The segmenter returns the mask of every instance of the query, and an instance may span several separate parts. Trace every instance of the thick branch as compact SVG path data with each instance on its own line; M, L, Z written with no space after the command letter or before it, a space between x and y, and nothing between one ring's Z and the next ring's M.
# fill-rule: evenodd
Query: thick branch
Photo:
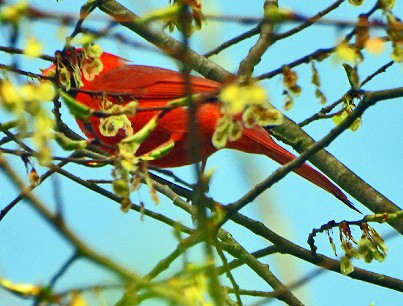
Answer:
M241 78L245 79L249 79L253 72L254 68L260 61L264 53L273 42L272 38L274 25L274 19L268 21L264 20L261 24L260 31L260 35L255 45L250 49L248 54L240 64L238 74ZM264 4L264 16L267 17L271 14L275 14L273 12L278 10L278 4L276 0L266 0Z

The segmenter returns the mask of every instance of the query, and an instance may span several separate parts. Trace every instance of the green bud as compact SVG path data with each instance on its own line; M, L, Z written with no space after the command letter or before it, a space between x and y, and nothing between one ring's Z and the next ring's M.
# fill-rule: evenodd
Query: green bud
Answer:
M115 193L117 195L123 198L127 198L129 196L129 192L130 192L128 184L126 181L126 180L121 179L117 179L113 181L113 185L112 186Z
M343 275L347 275L354 271L354 266L351 260L348 256L343 256L340 261L340 270Z
M73 140L69 138L62 133L55 133L55 139L60 146L65 150L69 151L74 150L78 150L86 148L88 144L86 140L76 141Z
M353 67L345 63L342 64L347 75L350 86L354 89L358 89L359 87L360 81L359 83L359 78L356 67Z
M78 102L72 97L65 92L60 90L60 94L67 106L71 114L76 118L85 121L87 121L92 114L92 110L87 107L84 105Z
M171 140L166 143L153 150L149 153L144 156L146 158L144 159L143 158L143 157L140 159L146 160L151 160L158 159L164 156L173 148L175 144L174 141Z
M142 143L151 133L155 128L157 124L158 116L156 115L145 125L137 132L134 134L125 138L120 142L125 143L132 143L130 142L138 143Z

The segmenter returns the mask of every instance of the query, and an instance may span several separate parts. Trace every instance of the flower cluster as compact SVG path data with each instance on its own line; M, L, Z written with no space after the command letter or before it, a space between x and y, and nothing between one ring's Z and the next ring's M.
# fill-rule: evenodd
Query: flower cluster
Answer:
M343 274L347 275L353 271L354 267L351 261L351 258L362 259L368 263L372 262L374 259L380 262L384 261L386 256L387 248L381 236L371 227L365 222L361 222L362 235L359 242L355 241L352 236L351 231L347 223L343 223L339 226L340 232L341 246L345 253L345 254L340 261L340 269ZM358 247L354 247L355 244Z
M54 86L49 82L44 82L37 84L31 83L27 83L20 86L12 84L10 80L5 80L0 83L0 105L9 112L13 113L16 118L18 128L23 132L31 129L33 132L34 143L38 151L37 159L41 165L48 165L51 161L51 150L48 142L53 138L54 121L50 117L47 111L43 105L43 102L51 101L55 95Z
M107 107L102 109L102 110L105 115L110 115L103 118L101 118L100 121L99 129L102 135L108 137L112 137L118 134L119 130L123 130L126 136L130 136L133 135L133 130L128 116L134 115L137 107L137 102L135 101L130 102L126 105L114 104L108 101L109 102Z
M83 50L84 56L81 65L81 69L85 80L90 81L92 81L96 75L97 76L103 69L103 64L100 58L103 52L102 48L98 45L92 44L88 44L84 45Z
M27 2L28 1L19 1L15 3L10 5L4 5L0 12L0 23L4 23L7 22L17 24L20 20L22 18L25 16L28 10L29 6Z
M200 30L202 26L202 23L205 23L205 17L202 11L202 5L200 1L196 0L174 0L170 7L171 11L175 12L167 23L166 25L171 33L176 27L180 32L185 33L190 36L195 30ZM183 14L181 12L185 4L189 10L189 14L188 12L186 20L182 18Z
M145 165L142 161L147 161L160 158L166 154L174 147L174 141L169 141L166 143L146 154L140 156L136 156L136 153L141 144L150 134L156 128L158 116L155 116L140 130L125 138L118 144L118 153L115 159L113 174L114 178L113 188L116 194L122 198L122 210L127 212L130 207L129 197L131 192L137 190L143 178L149 188L151 196L155 203L159 203L155 190L149 177Z
M256 125L264 126L267 125L278 125L282 123L283 117L279 111L273 108L269 102L265 91L260 85L253 83L242 85L235 83L224 87L219 96L222 107L222 117L218 120L212 141L217 148L221 148L225 146L228 141L234 141L240 138L244 127L251 128Z
M347 93L349 94L344 95L343 100L344 103L341 111L337 114L332 117L332 121L337 125L339 124L354 110L355 106L351 94ZM349 129L353 131L357 131L359 129L362 124L361 118L357 118L350 126Z
M403 25L402 21L398 19L393 15L389 12L387 12L388 33L387 33L389 38L392 42L392 52L391 56L394 61L399 63L403 62L403 30L402 32Z

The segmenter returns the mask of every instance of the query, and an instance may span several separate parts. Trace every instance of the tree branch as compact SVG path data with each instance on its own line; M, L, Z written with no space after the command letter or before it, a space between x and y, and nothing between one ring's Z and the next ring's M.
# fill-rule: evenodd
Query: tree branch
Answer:
M220 230L218 236L221 241L221 247L230 254L235 257L240 258L264 280L277 292L276 298L290 305L303 305L303 303L296 298L289 290L285 285L281 283L279 279L272 273L267 265L261 263L253 256L249 253L226 232L224 230Z
M261 58L265 52L273 42L272 38L273 34L274 22L275 21L272 17L271 21L263 20L260 27L260 35L255 45L250 49L248 54L240 64L238 74L242 80L246 80L250 78L253 72L254 68L261 60ZM265 18L276 13L278 9L278 5L277 0L266 0L264 3L264 16Z
M159 48L168 55L182 62L183 60L183 44L177 40L166 34L162 31L152 29L144 24L137 21L139 16L135 14L114 0L104 0L99 5L99 9L112 17L123 26L131 30ZM189 65L196 71L210 79L224 81L233 75L220 66L197 53L189 48L187 54L186 54Z
M238 213L237 213L232 216L232 220L236 223L248 229L255 234L268 240L279 248L280 252L292 255L305 261L334 272L340 273L340 262L320 254L314 255L308 250L299 246L277 234L266 227L263 223L256 221ZM368 271L355 267L353 272L348 275L348 277L370 283L380 286L398 291L403 293L403 281L395 278Z
M272 134L282 141L290 145L303 156L307 156L310 152L316 153L308 158L315 166L329 177L348 193L374 213L378 213L387 212L392 213L400 210L400 208L360 178L329 153L324 150L320 150L320 147L325 147L353 123L356 118L360 117L367 108L379 101L401 97L403 96L403 87L398 88L371 92L365 92L364 96L362 100L351 114L339 125L333 129L330 133L317 143L294 122L287 118L283 124L270 130ZM403 220L398 220L391 224L398 232L403 233Z
M340 265L339 261L320 254L313 255L311 251L301 247L286 239L267 228L263 223L254 220L236 212L231 216L231 220L240 225L248 229L255 234L266 239L275 245L276 249L269 250L268 254L272 251L289 254L322 268L339 273L340 273ZM403 292L403 281L395 278L364 270L365 269L355 268L354 272L350 273L348 277L370 283L387 288ZM189 213L192 211L191 206L180 198L180 196L189 197L190 191L179 186L173 186L175 191L165 185L155 183L155 188L160 192L164 194L177 206ZM210 198L206 197L204 200L207 206L212 210L217 210L221 212L226 211L226 206L219 203ZM222 232L219 229L218 233ZM257 256L259 254L253 254Z

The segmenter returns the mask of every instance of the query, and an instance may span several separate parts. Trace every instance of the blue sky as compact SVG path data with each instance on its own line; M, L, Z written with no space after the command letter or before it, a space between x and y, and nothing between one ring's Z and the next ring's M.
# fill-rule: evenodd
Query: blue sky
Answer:
M57 177L60 188L58 192L64 204L65 220L89 245L140 273L146 273L161 259L173 250L175 241L172 230L147 217L142 222L138 213L122 214L117 205L61 177ZM367 111L362 120L364 125L356 132L346 131L329 146L328 150L358 175L399 206L403 201L403 166L400 161L403 151L401 116L403 109L402 98L381 102ZM31 282L44 284L74 251L22 201L0 224L0 276L16 282ZM241 212L265 222L268 227L307 249L306 239L311 230L331 220L356 220L361 218L331 196L295 175L290 174ZM224 204L236 200L278 167L275 163L263 156L254 156L223 149L208 160L207 169L215 169L208 194ZM368 305L373 302L377 305L396 305L403 301L401 295L394 291L359 282L332 272L325 272L295 292L306 305ZM288 40L278 43L269 50L255 70L256 75L269 71L320 48L332 47L348 30L338 30L324 26L317 26ZM380 233L391 237L386 242L389 252L385 262L367 264L355 261L356 266L402 279L401 251L403 247L402 239L387 225L374 225ZM246 30L251 26L234 23L225 24L210 21L203 31L192 36L191 46L201 54ZM130 48L103 38L99 43L108 52L115 53L136 63L176 69L175 63L168 57L141 49ZM328 101L333 102L349 89L349 85L340 62L330 60L317 65ZM298 122L322 108L312 94L314 90L310 84L310 66L302 65L297 68L303 92L287 115ZM271 256L261 259L287 284L318 268L287 256ZM110 275L86 262L78 261L60 283L59 288L68 288L110 279ZM260 17L262 1L211 1L204 1L206 11L227 15ZM60 34L63 30L44 22L23 24L22 33L35 35L43 41L46 55L64 47ZM147 208L190 225L189 217L161 196L161 204L157 206L149 200L147 189L143 188L131 196L134 202L144 202ZM211 58L229 71L236 72L238 65L256 39L254 37ZM373 90L402 86L402 66L394 65L387 72L371 81L364 89ZM229 223L224 227L251 252L270 245L267 241L255 236L233 224ZM29 3L48 11L68 12L76 16L83 1L37 1ZM302 8L299 1L281 1L280 6L308 16L329 5L331 1L318 1L308 0ZM354 21L358 12L367 12L375 1L366 1L363 7L354 7L345 3L327 18ZM367 60L358 71L363 78L389 61L390 48L380 55L365 54ZM279 77L263 82L274 105L282 108L282 84ZM66 169L86 178L110 178L110 168L90 169L72 165ZM266 287L244 268L234 272L240 285L250 289L262 290ZM54 180L47 180L34 192L50 206L54 207ZM316 139L320 139L335 125L330 121L320 121L307 126L305 130ZM140 5L135 1L121 1L140 15L168 1L145 1ZM0 203L2 208L17 195L15 188L0 173L0 180L3 190ZM30 305L0 289L0 305ZM23 59L20 67L33 72L48 65L45 61ZM322 235L317 238L319 252L334 258L326 237ZM175 173L186 180L193 180L193 167L175 168ZM20 160L10 158L22 176L26 171ZM127 30L118 27L116 32L121 32L135 40L143 41ZM100 12L96 12L97 20L91 23L95 27L107 18ZM63 119L75 128L74 121L64 108ZM1 30L0 45L6 45L7 30ZM0 53L0 63L9 63L9 54ZM397 1L394 12L402 12L402 3ZM198 248L189 253L198 258ZM372 31L373 35L384 35L379 31ZM368 213L360 204L356 203L358 208ZM291 26L286 25L277 30L281 31ZM40 174L46 171L38 166ZM360 232L356 229L355 234L358 239ZM72 31L67 28L64 35ZM0 112L1 118L7 114Z

